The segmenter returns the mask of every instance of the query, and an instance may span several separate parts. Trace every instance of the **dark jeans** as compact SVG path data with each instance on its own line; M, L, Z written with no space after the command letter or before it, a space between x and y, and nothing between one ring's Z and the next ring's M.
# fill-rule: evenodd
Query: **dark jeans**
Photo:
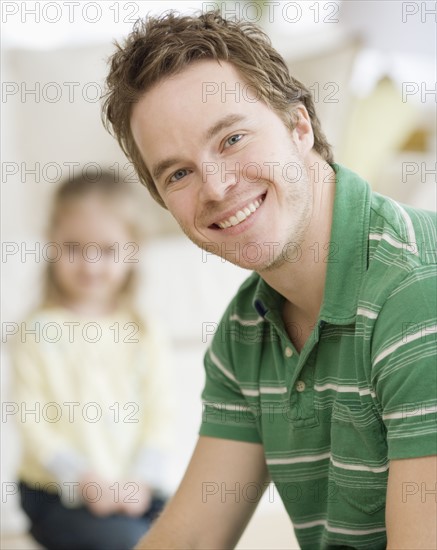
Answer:
M35 539L48 550L127 550L132 549L149 528L153 521L161 511L165 503L162 498L153 497L151 509L141 517L135 518L122 515L113 515L105 517L94 516L86 507L74 508L65 507L58 496L41 490L36 490L21 482L20 487L21 505L31 521L31 528L30 532Z

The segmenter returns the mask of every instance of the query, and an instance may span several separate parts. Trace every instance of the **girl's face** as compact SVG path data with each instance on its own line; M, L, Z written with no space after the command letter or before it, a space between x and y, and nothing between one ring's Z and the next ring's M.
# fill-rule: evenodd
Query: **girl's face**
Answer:
M139 262L134 253L138 251L138 244L134 243L125 223L117 216L97 197L89 197L61 209L52 238L58 245L58 259L53 264L53 275L66 305L92 307L101 309L114 307L119 292L124 285L134 262Z

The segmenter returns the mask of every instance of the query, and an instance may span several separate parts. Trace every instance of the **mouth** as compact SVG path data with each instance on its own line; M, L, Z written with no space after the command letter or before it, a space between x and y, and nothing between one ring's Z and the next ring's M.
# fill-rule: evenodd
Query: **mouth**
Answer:
M266 194L263 194L250 202L240 209L239 209L229 216L213 224L210 227L221 230L236 226L240 224L245 221L252 216L252 214L256 212L263 202L265 198Z

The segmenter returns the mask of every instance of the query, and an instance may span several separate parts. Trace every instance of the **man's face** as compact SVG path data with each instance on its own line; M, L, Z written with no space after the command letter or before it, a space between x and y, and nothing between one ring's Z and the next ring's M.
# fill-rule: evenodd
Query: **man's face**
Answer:
M194 63L177 75L162 80L148 91L134 107L131 119L131 128L137 145L165 204L190 239L199 246L245 268L260 272L281 265L289 256L294 244L302 242L311 217L312 195L306 163L307 149L297 137L297 131L290 132L278 115L257 97L253 88L249 87L231 64L209 60Z

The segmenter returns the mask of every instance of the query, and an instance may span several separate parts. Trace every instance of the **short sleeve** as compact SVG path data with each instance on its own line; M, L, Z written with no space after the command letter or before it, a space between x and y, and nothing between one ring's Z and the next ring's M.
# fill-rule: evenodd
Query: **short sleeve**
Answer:
M232 303L223 317L211 344L204 357L205 383L202 395L202 420L199 435L258 443L262 442L258 425L259 416L249 405L241 390L235 371L235 354L232 350L232 341L229 334L225 329L232 307Z
M382 407L382 417L387 430L388 459L412 458L437 454L437 319L437 290L436 265L420 266L407 275L387 299L378 317L373 334L372 378L377 397Z

